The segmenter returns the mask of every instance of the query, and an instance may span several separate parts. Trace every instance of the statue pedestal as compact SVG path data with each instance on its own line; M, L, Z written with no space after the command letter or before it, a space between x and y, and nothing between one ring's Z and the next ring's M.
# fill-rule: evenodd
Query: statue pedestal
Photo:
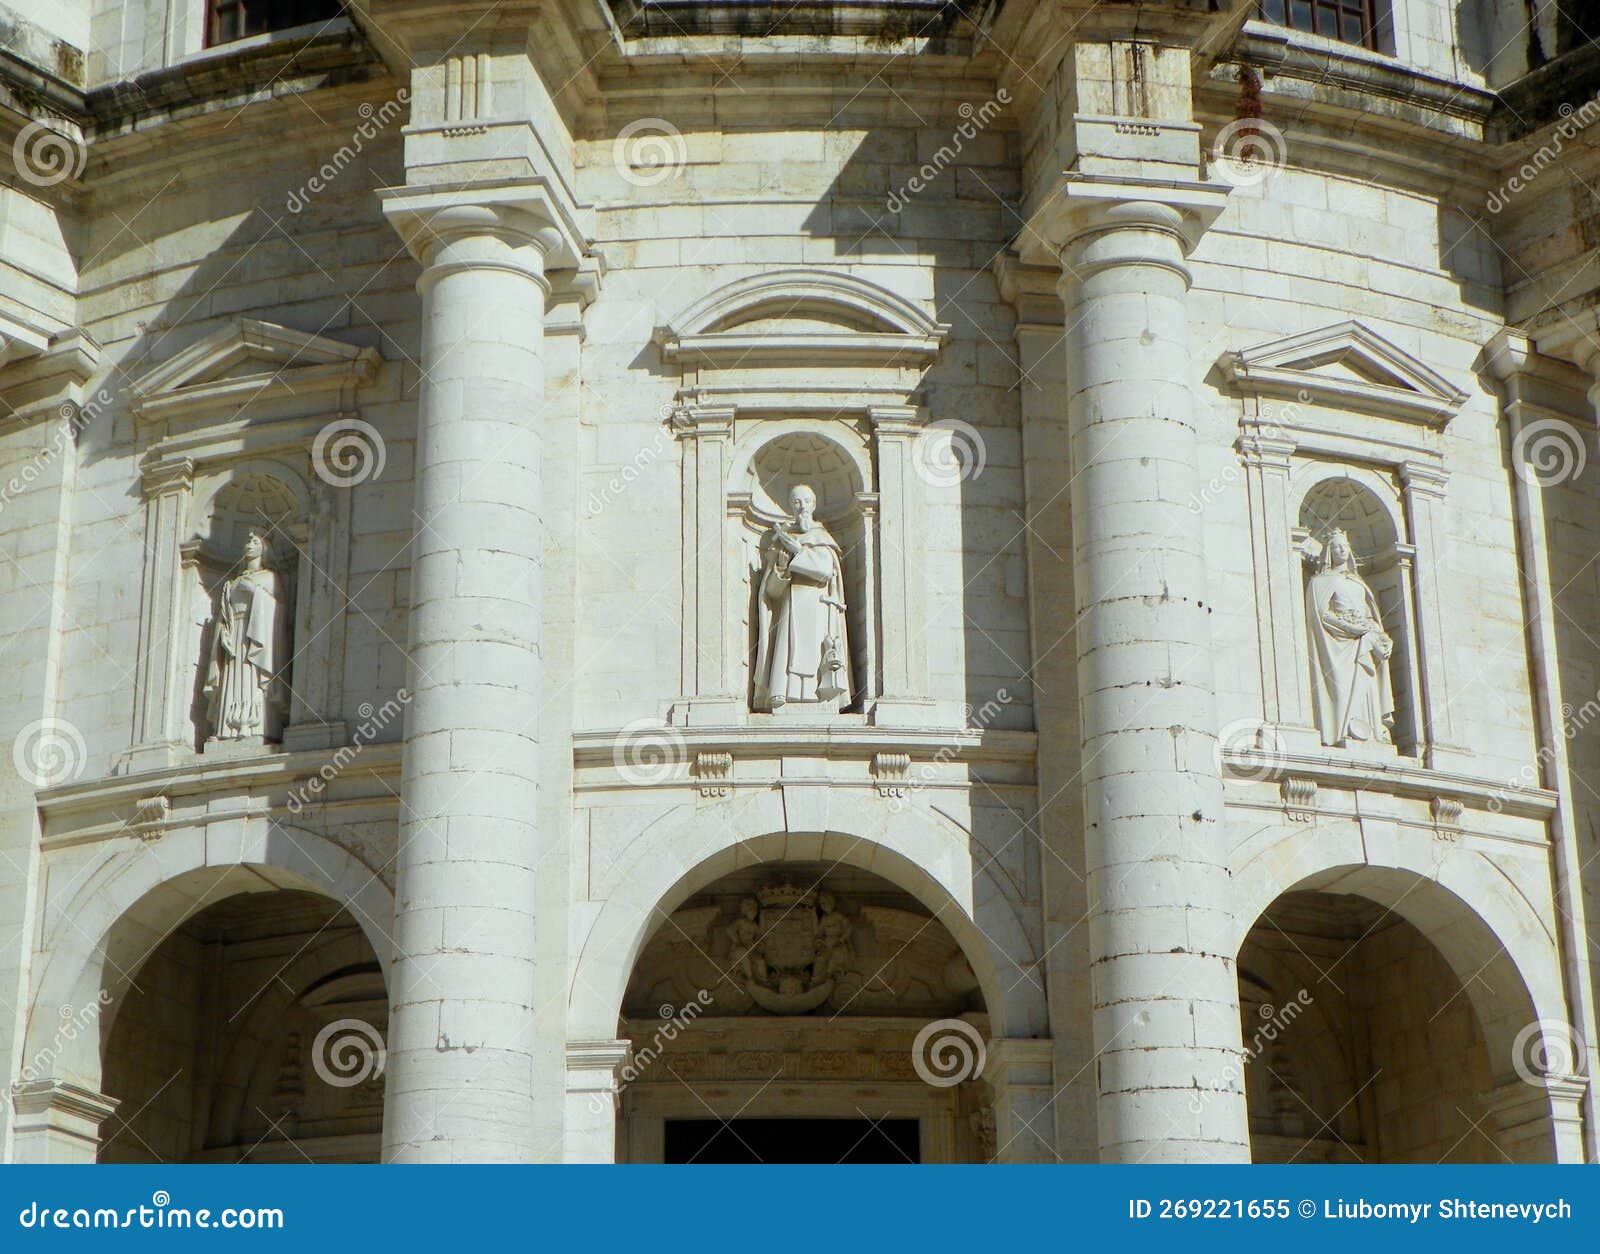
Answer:
M251 758L281 752L281 746L267 742L260 738L248 739L230 739L224 740L212 738L205 742L201 756L206 760Z

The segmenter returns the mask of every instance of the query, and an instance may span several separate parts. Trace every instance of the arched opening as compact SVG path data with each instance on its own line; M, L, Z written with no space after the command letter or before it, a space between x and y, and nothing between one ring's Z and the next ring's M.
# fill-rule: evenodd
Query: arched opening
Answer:
M377 1162L380 1154L383 1101L383 1045L388 1028L384 977L372 947L353 914L319 893L280 889L227 895L186 918L126 973L130 981L102 1028L101 1091L118 1105L100 1128L99 1162Z
M623 999L617 1035L633 1046L619 1077L619 1162L983 1162L994 1155L991 1089L981 1075L990 1022L980 980L951 929L919 899L871 871L836 862L765 862L726 872L681 896L672 894L634 962Z
M1391 875L1373 897L1345 892L1296 890L1282 893L1259 918L1240 947L1238 970L1252 1160L1264 1163L1492 1163L1554 1160L1555 1144L1547 1104L1540 1116L1541 1078L1512 1056L1512 1036L1537 1018L1504 950L1466 906Z

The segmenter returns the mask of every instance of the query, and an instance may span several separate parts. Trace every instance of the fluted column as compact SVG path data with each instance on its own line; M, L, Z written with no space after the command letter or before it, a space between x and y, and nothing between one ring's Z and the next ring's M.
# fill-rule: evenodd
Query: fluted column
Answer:
M462 204L456 196L401 191L384 204L423 265L421 349L407 707L402 781L384 1152L390 1161L526 1161L533 1160L535 877L539 859L540 555L540 434L547 254L556 242L537 214L512 204Z
M1221 780L1217 757L1209 593L1201 531L1189 506L1202 489L1190 381L1186 257L1195 220L1186 209L1118 189L1075 210L1060 253L1066 323L1069 440L1074 473L1071 497L1094 1028L1101 1158L1108 1161L1230 1161L1248 1158Z

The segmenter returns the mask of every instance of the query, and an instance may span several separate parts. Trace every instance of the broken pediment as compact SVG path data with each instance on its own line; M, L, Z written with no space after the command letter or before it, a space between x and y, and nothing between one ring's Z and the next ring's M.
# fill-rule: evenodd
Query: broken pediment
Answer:
M1244 350L1224 353L1217 365L1234 390L1243 395L1284 399L1376 414L1443 427L1466 400L1468 395L1424 363L1357 322L1348 321L1313 332L1274 341Z
M933 361L950 328L931 319L917 305L877 285L850 275L791 268L730 283L691 305L655 334L666 360L701 366L814 365L824 361L876 366L917 365Z
M355 388L371 382L382 359L375 350L254 319L241 319L209 335L138 378L129 387L133 411L141 419L153 421L184 417L203 411L209 416L242 417L244 410L269 405L281 417L281 402L293 398L299 410L341 411L353 409Z

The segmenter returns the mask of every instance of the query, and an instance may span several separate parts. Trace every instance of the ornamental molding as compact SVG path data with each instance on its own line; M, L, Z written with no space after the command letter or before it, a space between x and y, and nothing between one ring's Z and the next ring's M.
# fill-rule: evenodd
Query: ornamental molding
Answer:
M1217 367L1238 394L1319 404L1424 424L1442 430L1470 395L1410 354L1356 321L1346 321L1315 331L1221 354Z
M383 359L378 351L256 319L242 318L208 335L132 381L128 389L132 411L139 420L152 422L178 418L237 416L240 410L272 405L278 418L287 406L300 415L355 410L356 389L371 384Z
M848 274L798 268L767 272L728 284L694 302L655 332L664 359L684 367L749 368L784 366L811 367L824 363L874 367L926 366L934 360L950 333L950 324L936 322L914 303L878 285Z

